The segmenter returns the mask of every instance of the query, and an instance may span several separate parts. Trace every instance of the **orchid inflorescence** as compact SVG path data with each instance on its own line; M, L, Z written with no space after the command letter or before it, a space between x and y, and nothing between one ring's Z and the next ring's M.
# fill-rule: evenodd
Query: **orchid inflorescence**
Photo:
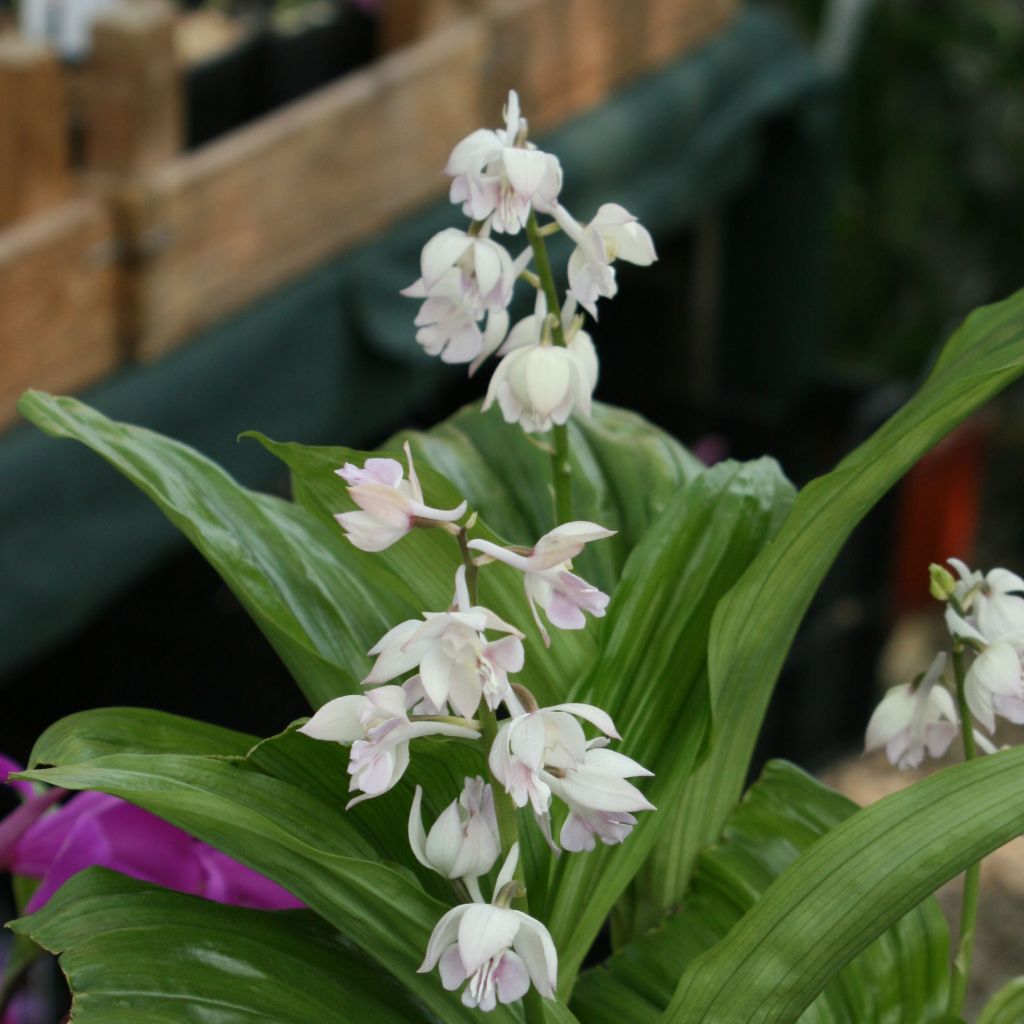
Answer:
M627 210L616 204L603 204L588 224L579 223L560 202L562 171L557 158L528 142L528 123L521 117L518 96L511 90L504 112L505 129L475 131L455 146L445 170L452 179L450 197L471 220L467 231L448 227L429 240L421 252L421 276L402 293L423 301L416 318L417 340L425 351L449 363L469 363L471 375L493 353L503 357L491 379L483 409L497 402L505 420L533 433L564 424L575 410L587 416L598 373L597 355L577 308L582 307L596 319L598 298L611 298L618 292L614 264L618 259L645 267L657 259L650 235ZM567 263L568 293L561 305L555 292L544 237L561 229L575 245ZM535 311L510 328L509 305L518 279L524 279L536 288ZM493 234L516 236L523 229L530 243L514 258ZM551 218L540 226L537 213ZM537 273L528 270L531 260L536 260Z
M337 697L323 706L298 730L311 738L349 744L350 807L395 788L409 765L411 740L434 737L465 741L482 750L481 774L470 777L428 831L422 819L423 790L416 786L408 819L409 844L418 863L450 880L463 901L441 917L430 938L420 971L438 968L446 989L464 988L462 1003L485 1010L526 997L531 985L544 998L555 998L558 953L544 924L528 914L516 810L527 806L552 853L587 851L623 842L636 823L635 813L654 808L630 779L653 774L608 744L620 738L609 714L588 703L564 703L542 708L527 687L511 678L525 668L524 632L478 601L480 570L499 563L521 573L527 606L545 646L552 642L547 626L574 631L606 613L609 597L572 571L573 561L588 544L613 536L613 530L567 517L528 548L503 546L485 537L470 537L477 520L464 501L447 510L426 504L409 445L404 445L408 471L394 458L371 458L336 469L357 509L335 517L355 548L381 552L415 529L439 529L454 537L459 555L450 607L396 624L367 651L375 660L363 681L367 693ZM417 319L419 344L447 362L470 362L472 372L494 351L504 356L491 382L484 408L497 401L505 418L529 431L562 430L573 410L588 414L598 361L577 304L596 316L596 300L616 294L613 262L618 258L644 265L655 259L651 238L627 211L610 203L587 226L578 224L558 202L563 177L557 159L529 143L515 92L508 98L504 131L477 130L455 147L446 171L452 176L451 198L473 219L468 231L448 229L431 238L422 252L421 278L404 293L424 300ZM561 228L576 244L568 265L569 295L559 305L543 238ZM536 310L509 330L508 304L519 276L537 287ZM491 233L516 234L525 229L531 245L514 259ZM552 833L553 799L565 806L557 842ZM501 860L502 864L487 901L480 883ZM535 213L551 215L552 222L541 229ZM532 254L538 261L538 275L526 270ZM599 734L588 738L583 722Z
M867 727L866 750L884 748L890 763L903 769L918 768L926 755L942 757L963 727L966 747L991 753L996 750L989 736L995 732L997 715L1017 724L1024 723L1024 579L1009 570L997 568L983 575L956 558L948 560L958 576L938 564L931 567L931 593L945 604L944 616L952 650L953 679L948 679L950 658L944 651L937 654L927 671L914 681L891 688L876 709Z

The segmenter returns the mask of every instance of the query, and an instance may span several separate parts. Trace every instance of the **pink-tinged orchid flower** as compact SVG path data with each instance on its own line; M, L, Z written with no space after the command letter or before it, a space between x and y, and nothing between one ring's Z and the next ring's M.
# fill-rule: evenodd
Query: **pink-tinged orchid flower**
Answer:
M507 906L507 886L511 884L518 856L518 844L514 844L495 884L495 896L490 904L478 902L460 905L447 912L434 928L419 973L429 972L439 964L442 983L447 990L453 990L468 981L460 999L465 1006L491 1012L499 1002L508 1004L525 996L531 982L543 998L553 999L557 977L557 952L550 934L541 922Z
M958 717L953 697L941 682L946 660L945 654L940 652L917 684L903 684L890 689L872 715L866 731L865 753L884 747L889 763L904 770L920 767L926 753L933 757L940 757L946 752L958 731Z
M608 596L571 572L572 561L587 543L612 536L616 532L587 521L575 521L558 526L539 540L532 550L523 552L501 547L487 540L473 540L468 543L470 548L523 572L525 592L535 621L546 645L550 639L537 611L538 604L553 625L563 629L580 629L586 625L584 611L602 618L609 601Z
M421 277L402 293L417 298L431 296L439 287L446 288L451 282L457 289L457 293L466 309L479 315L486 309L495 312L506 309L511 299L517 271L510 255L502 245L483 235L474 236L455 228L446 228L427 241L421 255Z
M11 872L41 880L25 909L29 914L43 906L64 882L83 869L99 865L137 879L223 903L266 910L300 908L303 904L274 882L157 817L117 797L97 792L78 793L57 808L53 804L66 793L56 788L38 791L30 783L14 781L26 800L0 824L0 865ZM0 776L21 768L0 756Z
M552 210L555 220L576 246L569 259L568 272L570 291L584 308L597 319L596 301L600 297L612 298L618 292L613 263L619 259L640 266L648 266L657 259L651 236L638 222L636 217L619 205L610 203L601 206L592 220L586 225L581 225L561 206Z
M493 711L511 693L508 674L521 670L524 660L521 632L488 609L471 604L465 581L465 567L457 569L453 610L441 613L425 613L423 620L408 620L392 628L369 652L378 658L362 685L375 685L389 681L417 667L420 688L433 706L441 710L448 703L463 717L474 717L482 696ZM490 643L484 635L485 629L511 634Z
M464 215L476 221L488 220L495 231L514 234L524 227L532 207L548 213L555 205L562 185L562 171L557 158L524 141L527 130L526 121L520 117L519 100L515 91L510 91L504 112L505 130L478 129L458 143L452 152L444 172L453 178L449 196L453 203L461 203Z
M554 795L566 803L570 811L561 829L560 842L564 849L572 852L593 851L596 838L606 845L622 843L636 823L635 812L656 809L637 788L625 780L635 777L651 777L653 773L623 754L605 748L606 740L599 738L588 743L584 758L576 767L567 769L556 775L542 770L541 777Z
M975 640L983 644L1006 641L1018 646L1024 645L1024 579L1009 570L997 568L985 574L970 570L960 559L948 559L960 577L954 586L951 601L946 610L947 625L953 635ZM959 607L964 615L959 614L954 605Z
M536 311L516 324L499 350L503 357L492 376L483 406L485 412L496 400L507 423L518 422L526 432L542 432L565 423L574 411L590 417L592 395L597 382L599 367L596 351L589 335L580 329L580 318L574 316L575 304L570 298L561 314L566 347L551 344L546 304L542 293L538 292ZM485 346L474 367L489 354Z
M1024 723L1024 581L1015 573L997 567L986 574L970 570L960 559L949 559L959 576L952 590L952 598L945 609L945 619L951 635L969 641L980 650L969 668L965 681L965 695L972 714L990 732L994 731L996 714L1018 724Z
M370 458L362 468L349 463L335 471L349 485L348 494L361 510L337 514L334 518L343 527L350 542L359 549L370 552L380 551L389 547L416 526L455 522L466 512L467 504L464 500L456 508L448 510L435 509L425 504L422 491L415 470L410 447L407 442L404 447L408 463L409 479L404 480L401 464L391 458Z
M551 844L549 811L552 792L552 779L565 779L568 773L585 769L589 745L577 717L590 722L608 737L619 738L611 718L601 709L584 703L566 703L523 714L502 723L489 752L488 761L492 774L503 786L518 808L530 804L547 841ZM575 796L585 792L589 776L585 773L577 789L569 791Z
M349 801L347 808L389 790L399 781L410 760L409 745L413 739L433 735L475 739L480 735L476 729L453 723L410 719L407 712L409 697L402 686L382 686L364 695L348 695L333 699L321 707L298 731L314 739L332 741L351 746L349 769L351 790L361 790L362 794Z
M417 785L410 813L408 831L411 850L421 864L449 879L462 879L474 900L482 902L478 879L492 869L500 853L499 834L491 787L479 776L465 781L463 793L444 810L428 833L423 828L421 811L422 789Z

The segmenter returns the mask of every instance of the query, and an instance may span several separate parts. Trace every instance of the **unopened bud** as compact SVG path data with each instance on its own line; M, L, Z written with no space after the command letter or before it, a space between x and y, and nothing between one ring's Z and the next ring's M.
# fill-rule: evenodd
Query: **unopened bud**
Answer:
M933 563L929 567L930 580L929 591L936 600L943 601L948 601L955 591L955 579L951 573L941 565Z

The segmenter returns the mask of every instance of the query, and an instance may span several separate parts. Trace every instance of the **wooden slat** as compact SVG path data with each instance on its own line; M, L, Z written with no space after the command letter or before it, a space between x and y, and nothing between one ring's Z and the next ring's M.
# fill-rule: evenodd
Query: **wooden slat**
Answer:
M127 0L99 17L92 28L92 51L81 78L86 167L94 171L117 174L137 173L161 166L181 150L183 135L182 81L175 50L175 9L162 0Z
M482 0L383 0L378 11L378 42L382 52L388 52L415 42L434 32L449 27L464 15L475 13Z
M70 183L67 120L62 81L56 57L46 48L15 35L0 36L0 224L6 224L63 200L68 195Z
M30 387L60 392L75 391L92 383L114 369L120 360L115 317L113 254L114 232L107 206L93 199L72 200L0 232L0 429L15 420L15 404L21 392Z
M294 105L139 179L121 198L122 214L138 249L131 274L134 299L132 321L141 357L151 358L340 249L384 230L393 220L440 193L446 185L441 172L454 141L483 123L480 102L484 36L479 22L469 21L395 54Z
M491 47L487 80L487 108L499 111L510 87L518 91L533 133L543 132L601 102L611 92L653 68L693 48L716 33L736 11L739 0L488 0L484 10L490 23Z

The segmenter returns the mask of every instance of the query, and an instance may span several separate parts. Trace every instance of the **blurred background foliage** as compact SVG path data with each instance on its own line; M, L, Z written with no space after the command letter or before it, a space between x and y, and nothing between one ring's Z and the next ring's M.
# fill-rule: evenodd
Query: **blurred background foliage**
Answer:
M837 20L862 20L841 91L841 173L832 223L834 242L830 255L832 353L845 361L866 364L885 374L916 375L937 345L973 307L1002 297L1019 287L1024 277L1024 189L1024 10L1018 0L987 0L978 4L956 0L886 0L872 4L810 0L785 0L785 5L809 32L826 39Z

